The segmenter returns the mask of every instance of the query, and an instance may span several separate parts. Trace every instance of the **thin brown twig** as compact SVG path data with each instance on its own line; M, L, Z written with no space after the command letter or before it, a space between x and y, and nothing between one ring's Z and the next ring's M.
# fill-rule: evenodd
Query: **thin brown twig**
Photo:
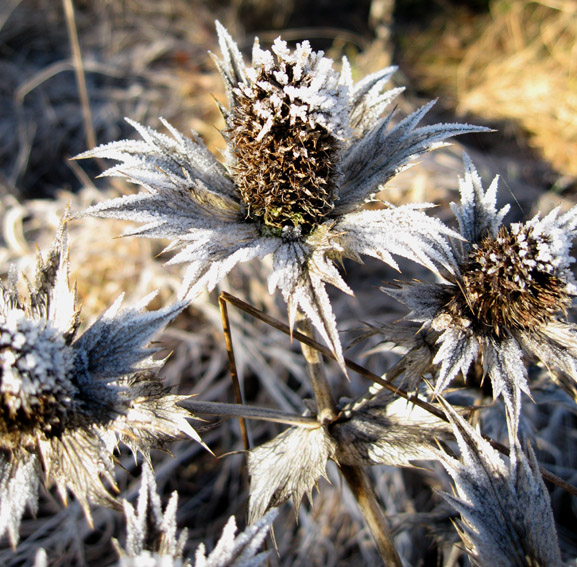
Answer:
M87 146L91 149L96 148L96 138L93 123L85 77L81 51L78 37L78 33L75 19L73 1L71 0L63 0L64 9L67 28L73 57L74 67L81 105L86 137Z
M234 396L236 404L240 405L244 404L242 393L238 376L233 347L230 324L226 302L221 296L218 300L221 315L221 319L230 372L232 380ZM246 421L243 417L239 417L239 422L244 448L249 451L250 446Z
M327 357L336 360L335 356L327 347L296 331L291 331L289 326L266 314L249 304L226 292L222 292L221 297L243 311L301 342L309 345ZM414 395L410 395L399 387L349 359L345 357L345 365L355 372L427 411L446 422L451 422L442 410L422 400ZM577 496L577 488L540 465L540 471L543 478L574 496ZM490 438L486 436L483 437L498 451L505 455L509 455L509 448Z
M352 493L371 533L378 551L386 565L392 567L402 567L385 515L371 487L366 474L362 467L352 466L342 466L340 470ZM326 426L336 420L338 412L327 378L322 354L315 347L301 341L300 345L305 360L307 373L312 385L316 404L318 422ZM314 340L315 332L310 320L300 311L297 317L297 327L302 334Z

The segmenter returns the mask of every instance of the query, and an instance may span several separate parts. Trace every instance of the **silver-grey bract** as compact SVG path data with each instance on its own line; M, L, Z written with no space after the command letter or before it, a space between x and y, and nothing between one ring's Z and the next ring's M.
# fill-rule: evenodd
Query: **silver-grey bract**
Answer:
M149 467L144 466L142 476L142 481L136 511L132 505L125 501L124 508L127 524L127 538L125 548L116 545L120 555L120 560L116 567L260 567L265 563L268 552L258 552L279 510L274 509L256 523L246 528L244 532L237 534L237 528L234 516L230 517L223 529L222 535L212 551L207 556L204 544L200 544L196 550L193 561L184 557L183 551L187 534L185 529L177 536L176 514L177 510L177 492L173 493L163 513L153 473Z
M380 119L385 108L403 89L384 90L395 68L381 70L354 84L348 62L344 60L339 74L322 52L314 52L306 40L291 51L279 37L268 51L255 44L250 67L245 65L242 54L226 30L217 23L222 58L216 60L226 86L228 109L223 108L227 146L223 164L215 158L196 135L187 138L163 121L171 137L132 122L143 140L113 142L78 156L108 158L121 162L104 173L122 176L142 186L146 191L90 207L86 214L132 220L144 225L126 234L173 239L170 248L181 249L169 263L187 263L182 294L195 296L205 285L211 290L237 263L272 255L272 272L268 278L270 292L279 289L287 303L291 326L299 309L306 315L327 342L344 368L341 344L325 284L330 283L347 293L352 293L333 263L345 257L359 261L362 255L374 256L395 267L393 253L433 267L435 262L445 263L450 252L444 237L453 233L440 222L421 211L427 204L394 207L384 204L379 210L363 210L363 205L416 157L443 144L445 139L456 134L483 132L485 128L463 124L438 124L416 127L434 103L427 104L392 127L392 113Z

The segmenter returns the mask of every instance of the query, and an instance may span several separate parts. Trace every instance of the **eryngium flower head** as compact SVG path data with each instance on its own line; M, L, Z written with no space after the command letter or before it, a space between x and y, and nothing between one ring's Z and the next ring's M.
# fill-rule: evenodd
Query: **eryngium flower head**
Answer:
M431 265L431 258L442 263L448 251L441 235L449 230L417 209L425 206L384 207L379 210L358 210L388 181L420 154L442 145L446 137L486 129L460 123L416 127L432 105L427 104L391 128L391 114L379 120L384 109L402 89L384 90L394 68L383 69L354 85L346 59L339 74L330 60L304 42L292 51L278 38L269 52L255 43L251 66L247 67L236 44L224 28L217 24L222 56L217 62L227 89L228 109L222 109L227 124L223 133L228 144L224 163L218 162L197 137L187 138L165 123L173 138L133 123L144 140L111 143L79 156L111 158L122 162L105 173L123 176L143 186L148 191L90 207L88 214L134 220L145 224L129 234L173 239L173 246L183 248L170 262L188 264L183 288L194 295L205 286L211 288L238 263L273 254L273 271L269 278L269 290L279 289L288 303L291 325L299 308L305 313L344 364L334 318L325 287L327 282L351 294L332 261L369 255L395 266L392 253Z
M466 375L473 361L482 353L484 370L490 377L495 398L502 393L513 429L517 429L521 391L529 392L523 354L541 361L574 397L577 391L577 334L575 326L566 321L565 312L577 291L569 266L575 261L570 254L572 242L577 233L577 206L561 216L557 209L542 219L538 215L529 221L501 226L508 207L496 210L497 177L486 192L472 163L465 157L466 175L460 184L461 204L452 206L458 218L461 235L467 240L454 244L454 259L450 272L443 272L446 281L441 283L410 282L383 290L412 308L410 319L423 323L436 340L433 363L438 365L436 389L440 393L459 372Z
M7 532L13 545L17 544L19 524L27 504L34 512L37 505L39 484L45 480L56 484L64 500L68 488L79 499L89 519L88 500L114 506L118 505L102 483L105 478L114 486L112 452L119 440L147 456L150 449L184 434L199 438L185 419L191 415L175 404L183 397L168 394L168 389L155 377L162 362L151 360L155 349L144 348L152 336L185 306L181 302L155 312L142 313L149 297L133 308L120 310L121 298L80 336L76 337L79 321L75 292L68 287L68 253L67 234L64 220L52 249L45 258L38 256L35 280L28 284L28 298L20 296L16 273L12 271L6 284L0 281L0 537Z

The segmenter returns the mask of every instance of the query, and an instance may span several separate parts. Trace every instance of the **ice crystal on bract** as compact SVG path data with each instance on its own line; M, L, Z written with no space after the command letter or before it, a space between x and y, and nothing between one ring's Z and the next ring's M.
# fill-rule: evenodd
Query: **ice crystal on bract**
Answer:
M529 446L526 455L516 438L511 437L512 443L509 464L462 418L447 403L443 403L459 444L462 456L460 462L446 454L441 454L441 461L455 482L456 495L443 494L444 498L461 514L461 521L458 530L472 565L479 567L542 567L562 567L561 558L550 500L534 454Z
M174 491L163 513L160 498L156 489L156 484L153 473L149 467L145 465L142 470L140 491L136 510L128 502L124 500L124 512L127 524L127 538L125 549L120 548L116 543L120 556L118 567L156 566L175 567L183 567L190 566L189 562L183 559L183 550L187 534L186 529L177 537L177 527L176 518L178 495Z
M222 108L226 123L223 133L227 143L224 163L219 163L196 136L189 139L164 122L172 138L133 122L143 141L121 141L100 147L79 156L110 158L121 162L104 174L123 176L143 186L146 192L90 207L87 214L138 221L145 225L127 234L173 239L173 246L182 249L170 262L189 264L184 277L184 291L194 295L207 285L210 290L238 263L273 254L273 270L269 278L270 292L278 288L287 302L291 325L301 309L331 347L344 367L339 337L325 285L329 283L348 293L352 293L333 263L345 257L357 260L368 254L394 266L393 253L432 266L434 261L442 263L450 252L441 236L451 231L419 209L427 205L361 210L362 205L418 155L440 146L450 136L487 129L463 124L440 124L417 127L432 104L422 107L393 127L390 116L379 119L385 108L402 89L384 90L394 68L383 69L354 85L346 59L339 74L322 52L314 52L306 40L291 51L283 40L277 39L269 52L255 43L251 66L246 66L238 48L226 30L217 23L222 58L216 60L227 89L228 108Z
M247 528L243 533L236 535L237 528L234 516L229 519L225 526L221 537L212 552L206 555L206 547L202 543L196 550L193 562L183 557L183 552L186 536L186 529L177 537L176 532L177 492L173 494L163 513L160 498L156 490L156 483L150 467L144 467L142 477L142 482L136 511L128 502L123 503L127 524L127 538L125 550L116 545L120 555L120 560L117 567L259 567L263 565L268 553L258 551L277 513L276 509L272 510L256 524Z
M432 363L436 364L436 391L441 392L460 373L466 375L473 362L482 354L484 370L490 377L494 396L503 396L513 430L517 429L521 391L530 394L523 356L543 362L557 381L577 399L577 328L567 322L565 313L577 291L570 267L574 260L570 253L573 239L577 236L577 206L561 216L557 208L542 219L538 215L529 221L501 226L508 207L496 210L497 177L486 192L472 163L465 157L466 175L460 184L461 204L453 206L465 242L455 242L451 271L440 270L446 282L436 283L414 282L383 288L386 292L413 309L408 318L423 323L430 342L437 342L431 350Z
M112 451L119 440L146 457L152 447L162 447L165 442L186 435L200 440L186 419L191 415L176 404L183 397L171 395L156 376L162 361L154 361L151 356L156 350L145 347L153 335L184 308L185 303L178 303L154 312L142 312L151 297L146 298L137 306L121 310L121 298L92 325L78 337L79 317L75 291L68 286L68 248L66 224L64 219L52 249L44 258L39 253L34 281L28 284L28 296L20 295L16 273L12 271L6 283L0 282L0 536L8 534L12 544L16 546L20 521L26 506L35 511L40 483L55 483L65 501L68 489L75 494L89 518L88 500L113 506L119 506L102 482L105 478L114 487Z

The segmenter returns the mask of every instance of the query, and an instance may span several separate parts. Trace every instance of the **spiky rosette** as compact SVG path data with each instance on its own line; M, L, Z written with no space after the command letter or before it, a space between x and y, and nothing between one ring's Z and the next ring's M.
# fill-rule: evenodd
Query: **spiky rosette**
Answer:
M511 430L517 430L522 391L530 395L524 357L541 361L561 385L577 399L577 329L566 320L566 311L577 291L570 267L574 260L570 252L573 240L577 234L577 206L561 216L556 209L542 219L539 215L528 221L501 227L507 208L496 209L497 178L485 192L473 164L465 157L466 175L461 182L461 204L454 206L464 240L454 244L454 258L450 272L444 272L445 283L409 282L383 289L388 293L411 308L410 319L423 323L428 342L437 342L430 351L429 362L435 365L436 389L440 393L460 373L466 375L474 361L482 354L482 371L490 376L494 397L502 395L506 404Z
M442 463L453 479L455 486L454 494L441 494L459 513L461 518L456 527L472 565L476 567L507 567L511 566L528 567L546 566L561 567L561 557L549 495L540 473L538 462L530 446L525 453L516 439L512 439L510 458L508 464L474 428L455 412L449 404L442 400L445 411L451 423L461 451L461 461L439 451Z
M333 263L347 257L359 261L362 255L374 256L396 267L393 253L431 266L445 262L450 250L442 236L453 232L421 211L427 204L367 211L360 209L384 184L421 154L442 145L448 136L487 129L458 123L417 127L432 104L424 106L391 128L391 115L381 119L382 112L403 89L384 90L395 68L384 69L353 85L350 67L344 59L340 73L334 69L332 61L303 41L294 51L278 38L269 52L255 43L251 66L246 66L241 52L227 31L217 22L221 58L215 58L226 87L229 108L222 108L226 123L224 133L227 143L224 164L217 161L196 136L189 140L165 122L172 138L134 123L143 141L122 141L99 147L80 156L111 158L121 162L105 174L124 176L144 187L145 192L93 206L86 213L97 216L123 218L145 224L130 234L173 239L174 246L183 248L170 262L189 264L184 277L183 294L196 295L205 285L211 289L238 263L273 254L273 270L269 278L269 290L279 289L288 305L290 323L294 323L298 309L304 313L328 343L344 369L341 345L325 285L329 283L348 293L352 293Z
M0 304L0 536L7 533L14 546L18 540L18 529L25 507L36 508L40 483L55 483L64 500L68 490L73 492L89 517L88 500L115 507L119 506L104 484L105 479L114 487L112 450L116 441L123 441L134 451L147 455L152 447L162 447L166 441L185 435L200 439L185 419L191 415L176 404L183 397L171 395L156 377L160 364L151 358L154 350L145 347L153 335L184 308L185 303L178 303L155 312L144 313L143 309L151 296L135 307L121 310L121 299L80 336L76 336L79 324L75 293L68 285L68 248L66 222L64 218L52 250L43 258L39 253L35 278L25 297L19 293L17 275L12 271L7 283L1 285Z

